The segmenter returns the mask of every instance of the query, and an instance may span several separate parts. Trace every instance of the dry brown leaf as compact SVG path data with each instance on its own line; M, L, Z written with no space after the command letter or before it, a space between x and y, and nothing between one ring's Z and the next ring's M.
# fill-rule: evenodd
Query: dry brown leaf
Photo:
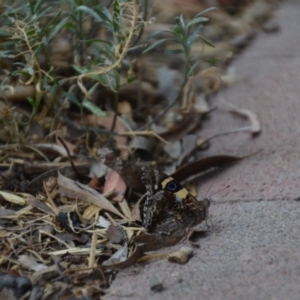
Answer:
M113 213L119 216L124 219L127 218L117 210L105 197L93 189L87 186L75 181L68 178L64 176L58 172L58 178L59 192L64 196L72 198L81 200L97 206Z
M171 176L172 177L179 182L187 179L192 176L197 175L198 175L202 172L206 171L209 169L216 167L220 167L230 163L233 163L250 156L239 157L224 155L220 155L218 156L213 156L201 159L191 163L185 165L174 172ZM256 153L252 154L253 155Z
M259 120L256 114L251 111L252 110L246 109L242 109L236 106L231 103L227 102L223 100L222 102L227 106L229 111L233 113L237 114L249 120L251 125L250 127L244 127L239 129L239 131L248 131L254 135L259 134L261 131L261 125Z
M54 216L56 216L55 212L48 206L43 202L35 197L29 196L27 200L28 204L47 214Z
M26 200L23 198L15 194L7 193L9 192L0 191L0 196L5 200L11 203L13 203L19 205L24 205L26 204Z
M140 222L142 221L141 216L141 212L140 207L141 203L143 200L146 194L143 196L142 196L134 206L131 212L132 219L136 221L140 221Z
M123 213L127 218L129 220L133 221L133 220L130 209L126 200L125 198L122 202L119 202L119 207L120 205L121 210Z
M111 170L108 174L105 183L103 193L106 194L113 192L112 200L117 202L121 202L124 198L124 197L127 187L125 183L117 172L113 170Z

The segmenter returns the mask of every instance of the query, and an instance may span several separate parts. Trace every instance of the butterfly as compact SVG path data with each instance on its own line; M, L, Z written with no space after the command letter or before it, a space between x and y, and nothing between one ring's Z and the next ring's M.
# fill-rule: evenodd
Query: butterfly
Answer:
M147 196L143 208L143 226L147 233L163 235L180 235L188 229L198 224L207 219L209 211L210 201L206 199L199 201L192 195L181 185L171 177L154 169L145 169L142 176L142 181L146 188L147 192Z

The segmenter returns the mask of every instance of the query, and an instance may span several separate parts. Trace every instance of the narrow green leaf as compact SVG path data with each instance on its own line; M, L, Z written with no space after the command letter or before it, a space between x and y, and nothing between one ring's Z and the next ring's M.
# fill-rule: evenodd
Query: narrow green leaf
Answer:
M67 99L71 102L79 106L81 105L80 102L75 95L71 93L65 92L64 94Z
M202 62L206 62L213 66L214 66L221 61L219 60L221 59L214 58L210 58L212 59L207 59Z
M171 55L184 53L184 50L182 49L171 49L163 51L167 54L170 54Z
M47 38L47 42L51 41L53 37L56 37L59 31L60 32L66 25L68 20L67 16L66 18L62 19L51 31Z
M92 75L88 77L90 77L90 78L95 80L101 84L105 86L109 84L108 81L108 80L107 76L97 75Z
M13 35L9 32L2 30L0 30L0 36L3 37L9 37Z
M101 23L102 21L103 23L103 20L95 11L88 7L83 5L79 6L75 9L75 12L81 11L91 16L97 21Z
M78 73L83 74L89 73L90 71L88 68L82 67L78 65L73 65L73 67Z
M185 28L185 24L184 19L182 13L179 18L181 26L183 27L181 28Z
M103 6L101 10L98 10L99 15L103 17L102 18L107 20L108 21L112 22L112 16L109 10L104 6Z
M102 110L96 105L92 102L88 100L85 98L82 103L83 108L84 107L94 114L98 116L100 116L105 117L106 115L104 111Z
M159 40L153 43L142 52L143 54L148 52L150 51L159 45L163 43L167 40L169 39L161 39L163 40Z
M193 75L193 73L195 69L200 63L200 61L196 63L189 69L188 73L188 77L191 77L189 76Z
M197 17L199 18L194 18L188 23L186 27L188 28L195 24L200 23L206 22L210 19L203 17Z
M206 44L214 48L216 47L211 43L205 39L201 36L201 40Z
M94 38L96 39L88 39L83 41L86 43L87 43L91 44L97 42L104 43L112 47L113 46L111 42L109 41L98 38Z
M41 30L46 31L50 28L53 29L51 28L53 25L57 25L54 23L57 23L57 21L61 15L62 11L60 9L59 12L51 19L49 23L46 23L48 24L44 27L43 28L43 29Z
M171 28L171 32L175 35L177 39L183 40L185 35L185 32L181 25L175 24L177 25L175 25Z
M166 30L160 30L156 31L150 34L147 38L148 40L156 36L161 33L166 32L167 33L174 34L170 31Z
M195 18L196 18L203 15L204 14L210 11L218 9L216 7L212 7L210 8L209 8L201 12L194 17Z
M200 25L198 25L196 29L194 31L192 35L188 37L187 42L187 46L190 48L193 44L197 38L199 33L203 26L201 23Z
M14 55L10 53L12 52L9 51L0 51L0 58L14 58Z

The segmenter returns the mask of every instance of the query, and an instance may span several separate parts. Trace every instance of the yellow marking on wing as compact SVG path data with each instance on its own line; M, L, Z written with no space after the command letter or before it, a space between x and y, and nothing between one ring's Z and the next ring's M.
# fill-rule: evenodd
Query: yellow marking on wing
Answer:
M185 199L189 193L185 188L183 188L178 191L174 193L174 194L183 199Z
M175 179L171 178L173 177L169 177L165 179L164 179L161 184L162 188L164 189L169 182Z

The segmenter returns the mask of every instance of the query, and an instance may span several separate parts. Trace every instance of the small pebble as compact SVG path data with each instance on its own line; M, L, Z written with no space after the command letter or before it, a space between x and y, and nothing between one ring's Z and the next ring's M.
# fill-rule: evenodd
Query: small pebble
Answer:
M153 276L150 280L150 290L156 292L161 292L163 289L163 285L162 283L157 276Z

